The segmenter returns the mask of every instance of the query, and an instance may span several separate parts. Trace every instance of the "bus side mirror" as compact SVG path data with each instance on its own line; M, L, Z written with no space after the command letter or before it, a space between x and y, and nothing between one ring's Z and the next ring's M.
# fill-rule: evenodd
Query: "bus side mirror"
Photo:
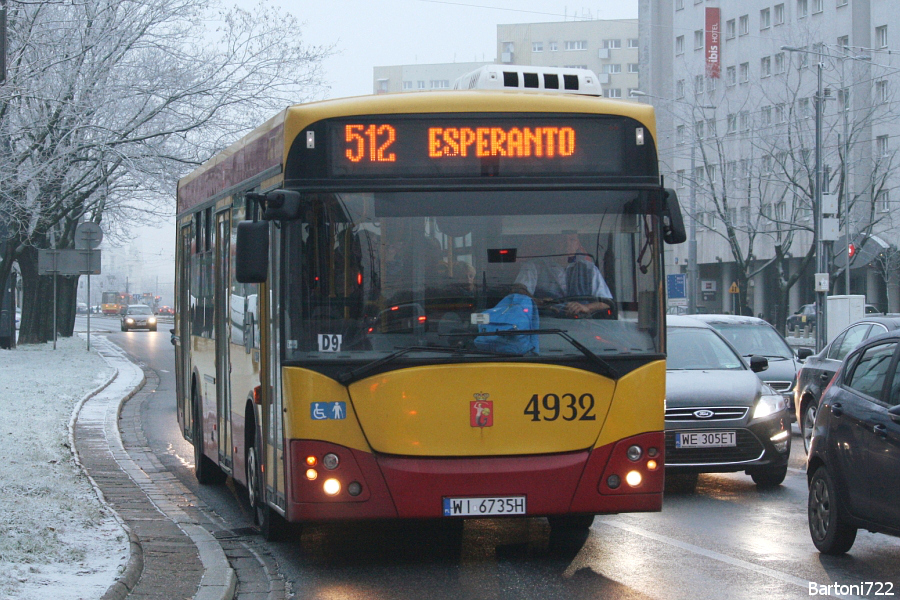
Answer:
M237 224L235 258L235 277L239 283L261 283L266 282L268 267L269 225L267 221L242 221Z
M262 219L269 221L290 221L298 219L301 214L301 196L299 192L287 190L274 190L263 194L250 192L245 195L245 199L249 202L256 202L262 209Z
M663 237L665 242L669 244L680 244L686 241L687 237L680 208L675 190L670 188L665 188L663 195L662 220L663 220Z

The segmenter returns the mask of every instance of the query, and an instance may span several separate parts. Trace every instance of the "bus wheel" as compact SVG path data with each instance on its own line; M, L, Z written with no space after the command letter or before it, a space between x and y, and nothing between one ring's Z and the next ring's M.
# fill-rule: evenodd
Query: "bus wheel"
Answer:
M590 529L594 520L594 515L571 515L549 516L548 521L552 530L579 531L585 531Z
M281 539L286 525L281 517L271 509L265 498L265 489L259 457L262 455L260 434L257 430L254 442L247 447L245 459L248 497L254 516L254 522L259 528L261 536L268 541L277 541Z
M199 399L195 389L192 396L194 419L192 440L193 438L195 466L195 475L198 481L202 485L211 485L223 483L226 478L226 474L213 461L203 454L203 432L200 412Z

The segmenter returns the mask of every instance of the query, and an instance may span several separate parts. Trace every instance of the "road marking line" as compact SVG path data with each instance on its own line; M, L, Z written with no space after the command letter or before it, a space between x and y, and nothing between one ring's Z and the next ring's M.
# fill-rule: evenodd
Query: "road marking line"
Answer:
M803 588L808 592L810 581L782 573L776 570L758 565L672 538L651 532L628 524L598 518L594 521L611 527L620 529L667 544L740 568L748 570ZM854 598L851 596L836 596L842 598Z

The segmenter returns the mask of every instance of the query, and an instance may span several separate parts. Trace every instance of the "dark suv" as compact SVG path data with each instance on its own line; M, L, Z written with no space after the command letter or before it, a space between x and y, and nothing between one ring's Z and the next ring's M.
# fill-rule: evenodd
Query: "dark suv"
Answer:
M808 510L809 529L815 546L824 554L841 554L848 551L854 543L858 528L900 536L900 503L897 496L900 485L900 330L870 338L847 356L838 374L823 396L816 420L807 466L809 487Z
M831 380L845 356L864 340L895 329L900 329L900 315L882 316L872 315L850 325L833 339L821 352L806 359L797 376L797 382L794 392L794 406L796 417L804 442L804 448L808 453L810 441L822 392Z

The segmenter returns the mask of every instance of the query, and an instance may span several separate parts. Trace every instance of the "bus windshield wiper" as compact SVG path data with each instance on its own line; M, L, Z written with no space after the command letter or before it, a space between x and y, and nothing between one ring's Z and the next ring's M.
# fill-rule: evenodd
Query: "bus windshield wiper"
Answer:
M483 332L438 334L443 337L463 336L468 337L492 336L543 335L553 334L558 335L567 341L582 353L586 357L599 367L600 374L613 379L618 379L618 374L609 362L600 357L570 335L565 330L555 329L537 329L533 330L504 330L488 332Z
M408 346L400 349L394 352L380 358L364 364L357 368L343 373L338 376L339 381L344 384L357 379L361 376L366 374L385 364L389 363L402 356L411 352L427 352L449 354L475 354L493 356L509 356L508 354L504 354L487 351L466 349L458 347L420 346Z

